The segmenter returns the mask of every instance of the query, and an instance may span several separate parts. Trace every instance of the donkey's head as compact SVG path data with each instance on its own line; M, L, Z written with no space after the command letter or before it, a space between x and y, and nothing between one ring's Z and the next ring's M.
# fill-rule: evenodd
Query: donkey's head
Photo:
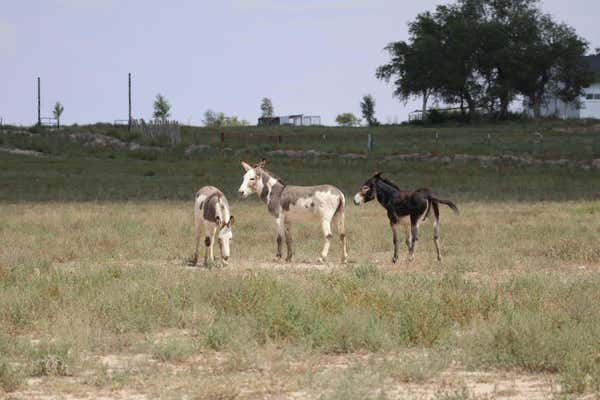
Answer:
M382 172L376 172L373 176L363 183L360 189L356 194L353 199L355 204L358 205L368 202L374 199L376 195L375 192L376 190L375 185L377 180L381 179Z
M245 171L246 171L243 177L243 181L239 189L239 193L243 198L247 198L250 194L255 193L260 195L262 191L263 187L262 175L262 169L267 161L263 159L260 163L257 164L253 167L247 163L241 160L241 164Z
M230 256L230 243L233 236L231 228L234 222L234 217L230 216L228 221L224 221L217 215L216 222L218 231L217 236L218 241L222 259L225 264Z

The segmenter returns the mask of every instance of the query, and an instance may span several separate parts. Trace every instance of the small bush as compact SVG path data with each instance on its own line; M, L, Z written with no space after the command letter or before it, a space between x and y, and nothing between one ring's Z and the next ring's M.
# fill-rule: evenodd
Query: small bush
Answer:
M34 347L30 355L31 361L31 376L65 376L69 375L68 366L72 360L72 359L69 353L69 346L65 344L43 342Z
M196 347L194 343L188 340L174 339L169 339L167 341L155 344L152 349L152 354L155 359L165 362L167 361L176 362L182 361L188 358L196 351Z
M11 392L17 389L20 385L22 381L22 377L12 368L11 368L7 362L0 358L0 387L6 392Z

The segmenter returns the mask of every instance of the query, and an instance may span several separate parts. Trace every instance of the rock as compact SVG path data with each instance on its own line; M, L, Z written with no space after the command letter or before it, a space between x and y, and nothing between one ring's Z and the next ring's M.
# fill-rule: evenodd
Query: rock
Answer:
M41 157L45 156L45 154L37 151L24 149L20 149L7 147L2 146L4 147L0 147L0 151L2 152L6 152L11 154L20 155L25 155L30 156Z

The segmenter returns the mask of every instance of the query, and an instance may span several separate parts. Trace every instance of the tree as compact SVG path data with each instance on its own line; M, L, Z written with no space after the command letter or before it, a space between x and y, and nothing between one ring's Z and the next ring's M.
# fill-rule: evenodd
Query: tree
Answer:
M220 127L222 126L225 119L225 116L223 112L218 113L210 109L204 112L204 117L203 122L205 126L210 127Z
M374 109L375 105L375 101L371 95L364 95L361 103L360 104L363 118L366 120L369 126L378 126L379 123L375 117L375 111Z
M431 13L427 12L417 16L417 20L409 24L409 30L410 36L409 43L402 41L388 44L384 49L389 53L391 58L390 62L377 68L376 77L387 82L393 81L396 87L393 94L404 101L417 96L422 97L422 113L426 112L428 100L433 95L441 85L439 81L443 76L441 72L443 60L443 55L441 51L442 41L442 29L439 23Z
M261 116L264 118L272 118L274 113L274 110L272 102L270 99L266 97L262 99L260 108L262 113Z
M347 127L358 126L360 123L360 119L355 116L354 114L350 113L341 113L343 114L339 114L336 118L336 122L341 126L345 126Z
M227 127L248 126L249 124L248 120L240 119L236 116L225 116L225 118L222 126Z
M228 117L222 112L216 112L210 109L206 111L205 110L203 122L205 126L210 127L225 127L244 126L248 126L249 122L245 120L240 119L236 116L232 116Z
M170 117L170 112L171 106L167 99L161 94L157 94L157 95L153 104L154 111L153 114L153 118L158 119L165 121Z
M538 109L545 95L552 94L564 101L576 100L585 86L591 84L589 70L583 58L588 44L566 25L554 22L550 16L542 13L538 6L540 0L457 0L454 4L437 6L434 11L420 14L409 25L409 40L391 43L385 48L390 55L390 62L379 67L376 72L376 77L395 84L394 94L403 100L420 95L423 99L422 110L425 114L428 98L432 95L448 104L459 104L463 114L466 106L470 114L481 108L501 118L508 117L508 107L518 93L527 97L534 108Z
M62 104L58 101L57 101L54 106L53 111L54 118L56 118L57 122L57 129L60 129L60 118L64 110L64 108Z
M567 103L578 101L584 87L590 86L594 79L594 75L589 66L584 60L583 56L587 50L587 42L578 36L572 28L564 24L557 24L548 16L544 16L540 22L538 40L530 55L532 61L522 70L517 86L518 90L526 97L528 104L531 108L535 117L539 117L541 113L541 108L547 96L551 95Z

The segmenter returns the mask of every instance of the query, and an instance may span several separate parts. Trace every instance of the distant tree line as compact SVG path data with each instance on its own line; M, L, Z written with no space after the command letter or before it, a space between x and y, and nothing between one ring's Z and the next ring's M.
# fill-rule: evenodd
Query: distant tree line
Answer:
M379 67L376 72L376 76L395 85L394 94L402 100L418 97L422 98L422 112L426 112L429 101L434 99L458 106L462 114L473 114L482 109L487 113L503 118L508 116L509 104L520 94L538 117L545 97L551 95L565 102L577 101L583 88L593 83L593 75L583 58L588 48L588 43L576 34L573 28L565 24L555 22L550 15L543 13L538 6L538 0L458 0L455 4L437 6L434 11L421 13L409 25L409 40L390 43L385 48L390 56L389 62Z

